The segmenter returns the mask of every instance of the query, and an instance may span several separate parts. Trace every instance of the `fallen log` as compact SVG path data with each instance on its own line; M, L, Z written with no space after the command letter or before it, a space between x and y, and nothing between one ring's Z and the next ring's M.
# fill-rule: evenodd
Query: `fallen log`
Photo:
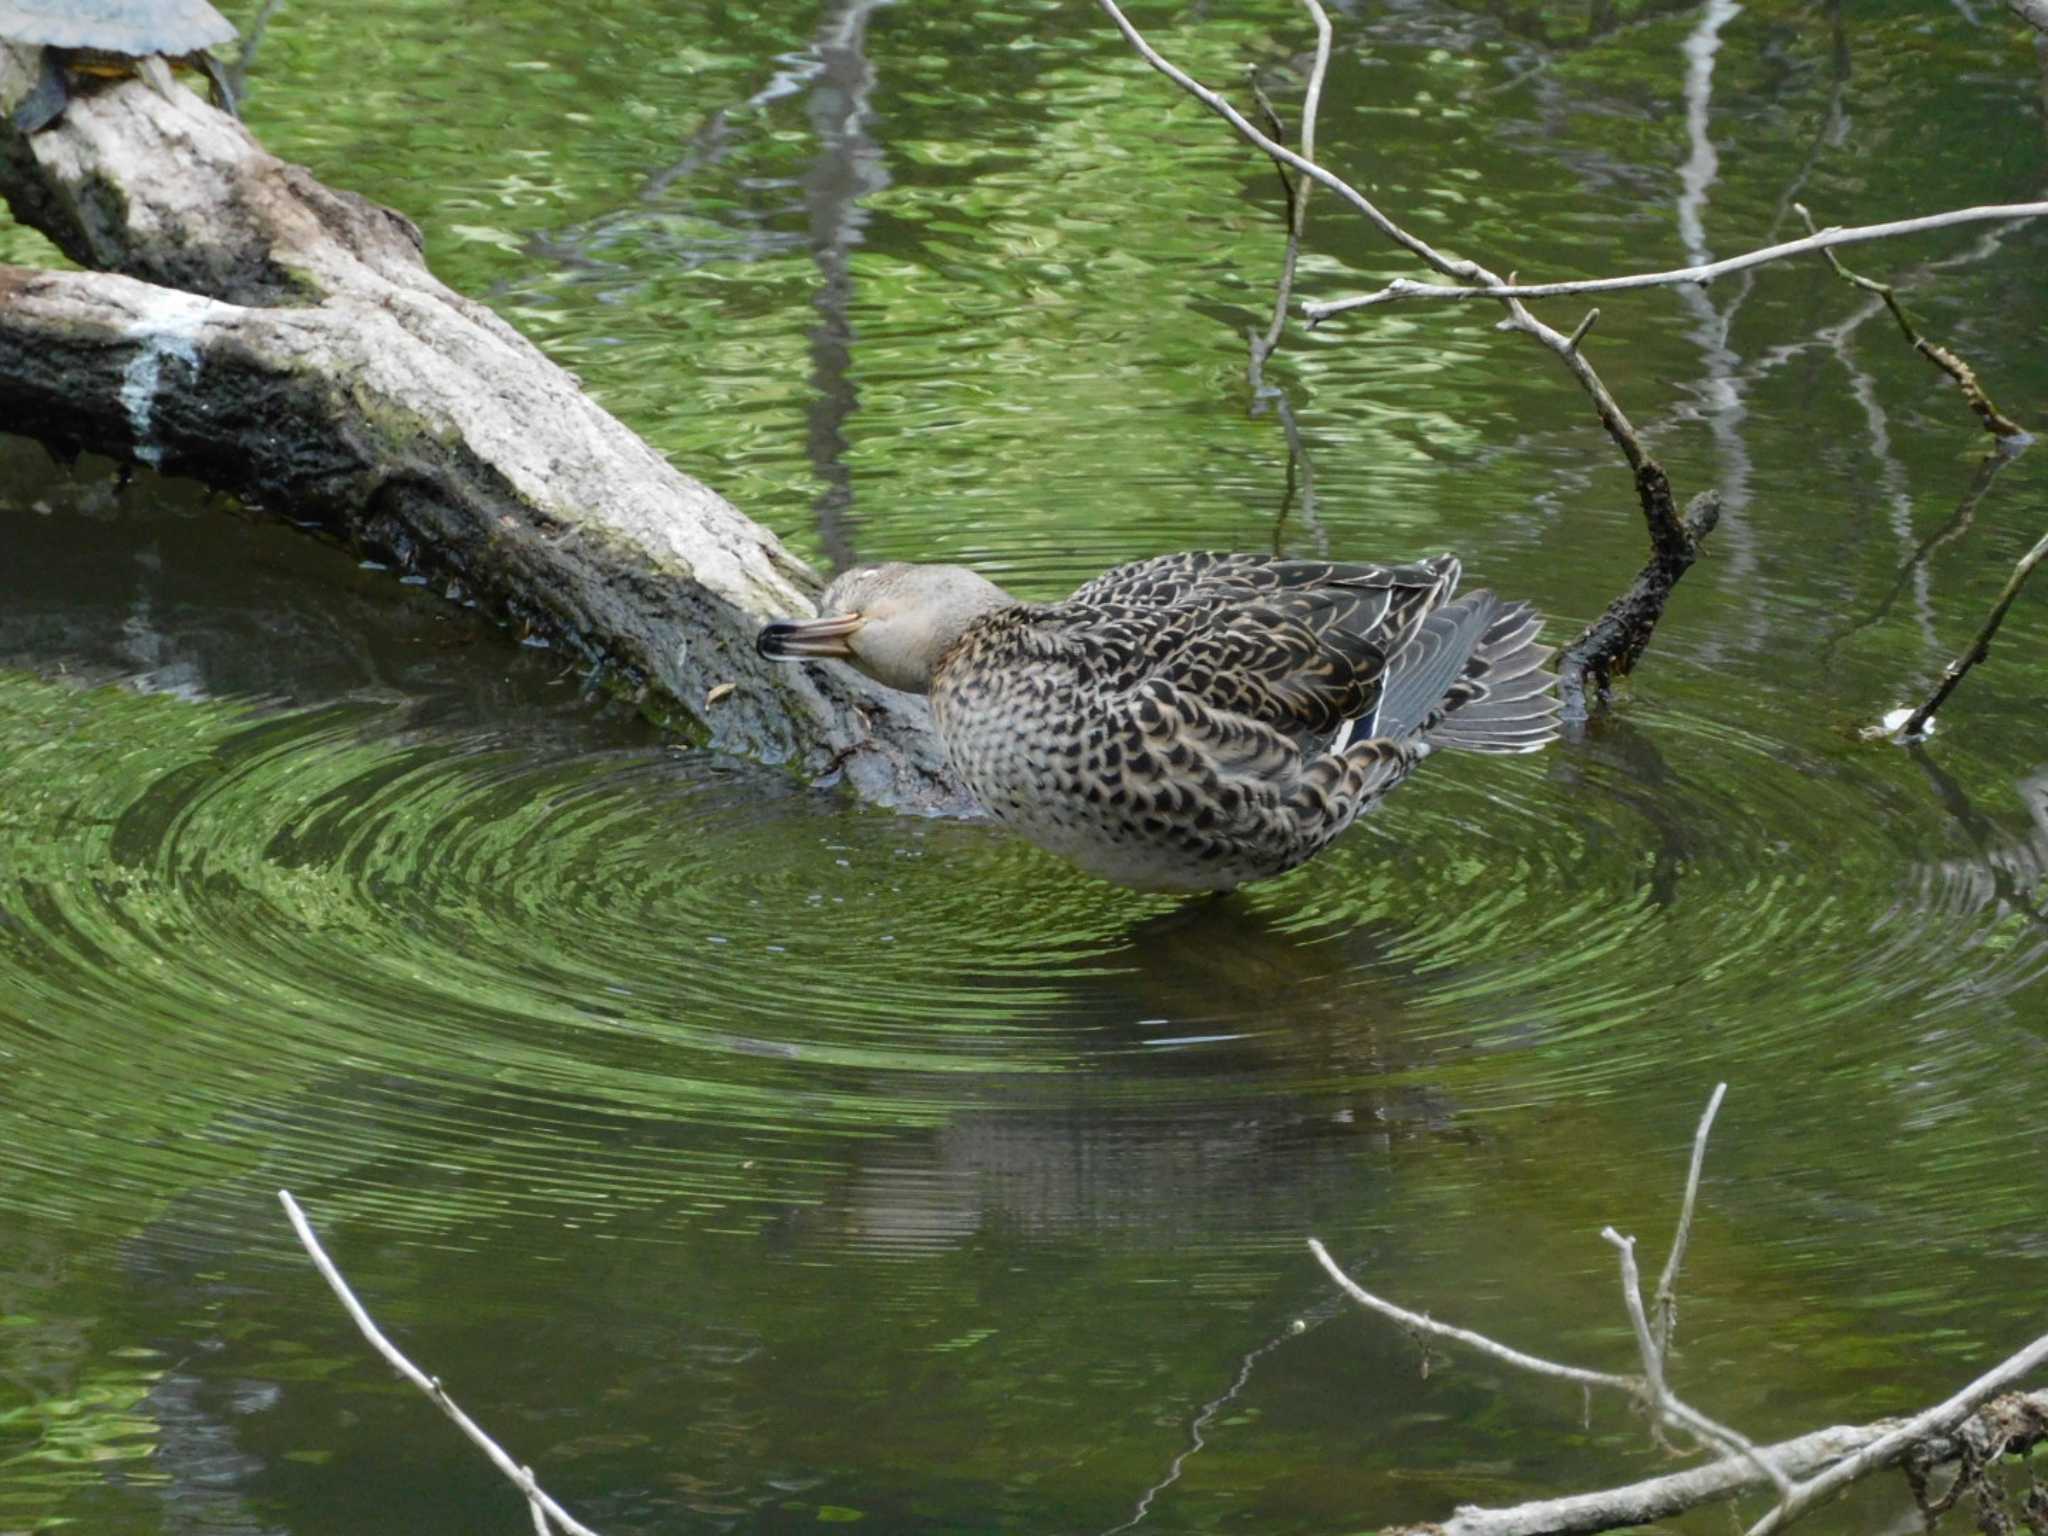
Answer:
M909 809L955 808L963 803L932 734L924 701L881 689L845 668L779 668L757 656L752 641L763 617L809 613L820 582L778 539L640 440L490 309L442 286L426 267L419 232L402 217L269 155L241 124L182 87L123 80L74 100L58 124L26 136L5 119L36 79L38 50L0 45L0 196L86 272L0 266L0 429L35 436L63 454L86 450L200 480L445 589L585 657L614 684L685 713L706 745L845 779L867 799Z

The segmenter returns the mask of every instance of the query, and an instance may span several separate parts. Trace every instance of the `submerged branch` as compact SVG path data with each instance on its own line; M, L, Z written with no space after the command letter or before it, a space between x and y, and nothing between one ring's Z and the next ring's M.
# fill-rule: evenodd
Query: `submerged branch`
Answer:
M2048 535L2044 535L2018 562L1969 649L1949 662L1940 682L1929 698L1894 726L1891 716L1877 734L1888 734L1897 740L1910 743L1926 737L1933 717L1972 668L1988 658L1990 643L2004 620L2006 614L2035 567L2048 557Z
M1695 496L1682 516L1672 514L1669 486L1653 461L1654 480L1638 475L1639 492L1651 530L1652 554L1629 588L1611 603L1606 611L1560 654L1559 689L1566 719L1583 721L1590 713L1590 698L1630 671L1648 647L1673 587L1701 554L1707 536L1719 522L1721 498L1712 490Z
M1532 1501L1504 1508L1461 1505L1450 1519L1414 1530L1433 1536L1562 1536L1644 1526L1768 1485L1762 1471L1745 1457L1725 1457L1705 1465L1603 1490ZM1859 1426L1834 1426L1758 1448L1758 1453L1794 1479L1808 1479L1872 1446L1898 1430L1907 1421L1886 1419ZM1934 1467L1964 1459L1971 1436L1968 1424L1951 1433L1928 1437L1894 1459L1921 1476ZM2019 1415L2048 1416L2048 1391L2000 1398L1986 1405L1979 1413L2002 1421ZM2005 1437L1994 1427L1989 1436L2014 1451L2026 1451L2032 1443Z
M1679 1400L1668 1385L1669 1310L1691 1223L1708 1135L1727 1086L1717 1084L1696 1133L1677 1234L1657 1291L1658 1319L1654 1324L1643 1300L1633 1241L1609 1226L1600 1234L1620 1253L1623 1299L1645 1373L1639 1377L1593 1371L1529 1355L1470 1330L1435 1321L1368 1292L1343 1272L1317 1238L1307 1240L1312 1255L1346 1295L1408 1331L1463 1344L1491 1358L1540 1377L1623 1391L1649 1407L1653 1436L1666 1421L1722 1449L1724 1455L1709 1465L1604 1491L1536 1501L1496 1511L1463 1505L1445 1522L1413 1528L1412 1536L1547 1536L1649 1524L1758 1486L1771 1486L1779 1497L1771 1511L1750 1527L1747 1536L1769 1536L1845 1486L1881 1466L1905 1462L1917 1494L1924 1493L1926 1470L1940 1462L1961 1462L1966 1470L2048 1439L2048 1391L1991 1402L2048 1361L2048 1334L2036 1339L1941 1404L1907 1420L1889 1419L1858 1427L1833 1427L1773 1445L1758 1445Z
M1805 1512L1870 1471L1898 1461L1923 1442L1955 1435L1974 1413L2029 1374L2048 1364L2048 1335L2043 1335L1995 1366L1947 1400L1894 1427L1824 1471L1803 1480L1783 1502L1749 1528L1744 1536L1771 1536Z

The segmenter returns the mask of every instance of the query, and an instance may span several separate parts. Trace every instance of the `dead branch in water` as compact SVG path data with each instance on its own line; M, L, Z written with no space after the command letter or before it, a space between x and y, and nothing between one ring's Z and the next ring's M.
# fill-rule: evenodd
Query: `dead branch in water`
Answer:
M1311 1253L1345 1295L1409 1332L1458 1343L1523 1371L1578 1386L1622 1392L1649 1411L1652 1433L1663 1444L1663 1429L1672 1427L1722 1451L1718 1459L1701 1467L1620 1487L1497 1509L1462 1506L1446 1522L1413 1528L1414 1536L1538 1536L1601 1531L1650 1523L1764 1485L1774 1490L1776 1503L1745 1535L1770 1536L1853 1481L1886 1465L1902 1465L1923 1511L1937 1512L1927 1476L1936 1465L1956 1464L1959 1478L1984 1495L1984 1467L2048 1439L2048 1392L2009 1394L2017 1381L2048 1363L2048 1335L2042 1335L1943 1402L1909 1419L1829 1428L1773 1445L1758 1445L1697 1411L1673 1394L1667 1379L1677 1276L1689 1236L1707 1140L1726 1085L1717 1085L1695 1134L1689 1174L1670 1256L1656 1291L1657 1320L1653 1323L1643 1301L1634 1256L1635 1241L1608 1227L1600 1234L1621 1252L1624 1302L1643 1368L1640 1376L1598 1371L1532 1356L1480 1334L1409 1310L1364 1289L1338 1266L1319 1239L1308 1240Z
M299 1240L357 1328L382 1358L429 1397L520 1491L527 1502L538 1536L549 1536L551 1522L569 1536L598 1536L538 1486L531 1468L518 1463L493 1440L453 1401L438 1379L427 1375L398 1350L377 1326L318 1241L307 1218L289 1191L281 1190L277 1194Z
M0 266L0 420L66 454L84 450L194 478L337 537L358 553L460 592L497 618L570 650L663 713L692 716L707 743L769 761L794 760L819 773L835 761L870 799L929 808L960 803L920 700L878 688L848 669L777 668L752 643L763 616L807 611L818 579L775 538L632 433L495 313L435 280L410 221L273 157L237 122L177 84L167 94L131 79L74 98L57 124L24 136L8 114L37 78L38 49L0 43L0 188L17 219L45 234L86 272Z
M2036 566L2048 555L2048 535L2044 535L2018 562L1969 649L1950 661L1933 693L1915 709L1895 711L1870 733L1908 743L1924 739L1930 730L1933 717L1972 668L1988 658L1990 644L2017 595Z
M1865 277L1846 268L1832 249L1822 248L1821 253L1836 274L1845 281L1880 298L1911 345L1958 385L1969 405L1989 433L2003 440L2025 439L2024 430L2000 412L1983 389L1973 369L1952 350L1924 339L1898 304L1893 286ZM1812 233L1820 233L1806 205L1794 202L1793 206Z
M1648 645L1674 585L1698 557L1702 541L1719 517L1719 499L1706 492L1680 516L1664 469L1645 452L1635 429L1585 356L1582 344L1598 319L1598 310L1589 311L1568 334L1543 322L1521 303L1510 283L1476 262L1447 255L1399 224L1350 183L1256 127L1219 94L1194 79L1160 54L1113 0L1097 1L1129 43L1150 66L1226 121L1240 137L1298 176L1293 192L1297 217L1290 244L1289 272L1308 180L1325 185L1390 240L1439 272L1480 286L1475 290L1500 298L1507 315L1497 328L1526 334L1558 356L1588 395L1604 427L1630 467L1651 542L1651 558L1633 584L1560 657L1561 692L1567 718L1585 718L1589 683L1595 692L1631 669ZM1302 309L1312 322L1331 310L1307 303ZM1254 377L1265 357L1254 340Z

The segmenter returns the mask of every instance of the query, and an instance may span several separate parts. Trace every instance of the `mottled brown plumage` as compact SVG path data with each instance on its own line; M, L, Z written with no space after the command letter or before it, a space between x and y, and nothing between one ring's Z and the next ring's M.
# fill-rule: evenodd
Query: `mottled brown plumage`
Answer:
M1483 592L1454 596L1460 566L1452 556L1392 567L1203 553L1168 556L1113 569L1057 604L1023 604L963 567L887 565L847 572L822 597L819 619L770 624L759 640L763 654L780 659L838 656L894 688L927 692L950 761L991 815L1105 879L1152 890L1222 890L1289 870L1320 851L1439 745L1491 753L1535 751L1556 736L1556 709L1537 614Z

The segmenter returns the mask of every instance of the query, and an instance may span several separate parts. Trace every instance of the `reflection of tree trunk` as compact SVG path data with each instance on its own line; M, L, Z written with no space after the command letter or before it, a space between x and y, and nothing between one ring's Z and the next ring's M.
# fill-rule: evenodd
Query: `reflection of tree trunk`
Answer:
M822 27L815 51L822 67L809 91L809 115L820 149L803 181L812 252L823 280L812 301L820 317L810 334L815 395L809 414L808 448L813 465L825 487L814 504L821 541L830 562L841 569L855 561L852 476L847 461L846 423L858 408L858 390L851 377L853 279L850 271L851 251L861 243L866 219L861 199L889 185L881 149L868 134L875 74L863 51L870 15L891 0L847 0Z
M1740 370L1742 359L1729 344L1735 305L1719 312L1703 287L1687 285L1678 290L1679 301L1697 317L1691 336L1701 350L1706 376L1698 392L1701 415L1716 445L1723 516L1722 538L1729 557L1722 563L1721 580L1738 587L1752 572L1758 560L1746 521L1751 463L1742 429L1747 413ZM1709 131L1714 64L1722 31L1743 9L1735 0L1709 0L1684 47L1687 64L1684 93L1690 154L1680 169L1681 191L1675 212L1688 263L1701 264L1711 261L1704 221L1712 189L1719 176L1719 159Z
M921 701L875 688L844 669L778 668L755 655L752 639L763 615L808 609L814 578L778 541L632 435L491 311L441 287L423 265L417 232L403 219L269 157L242 127L179 87L168 97L131 80L74 102L59 125L27 138L0 119L0 185L15 213L95 273L0 267L0 416L11 429L193 477L327 529L393 565L462 586L490 611L564 643L701 718L711 743L774 760L800 758L817 771L841 764L864 794L907 804L953 798ZM33 51L0 47L0 113L36 77Z

